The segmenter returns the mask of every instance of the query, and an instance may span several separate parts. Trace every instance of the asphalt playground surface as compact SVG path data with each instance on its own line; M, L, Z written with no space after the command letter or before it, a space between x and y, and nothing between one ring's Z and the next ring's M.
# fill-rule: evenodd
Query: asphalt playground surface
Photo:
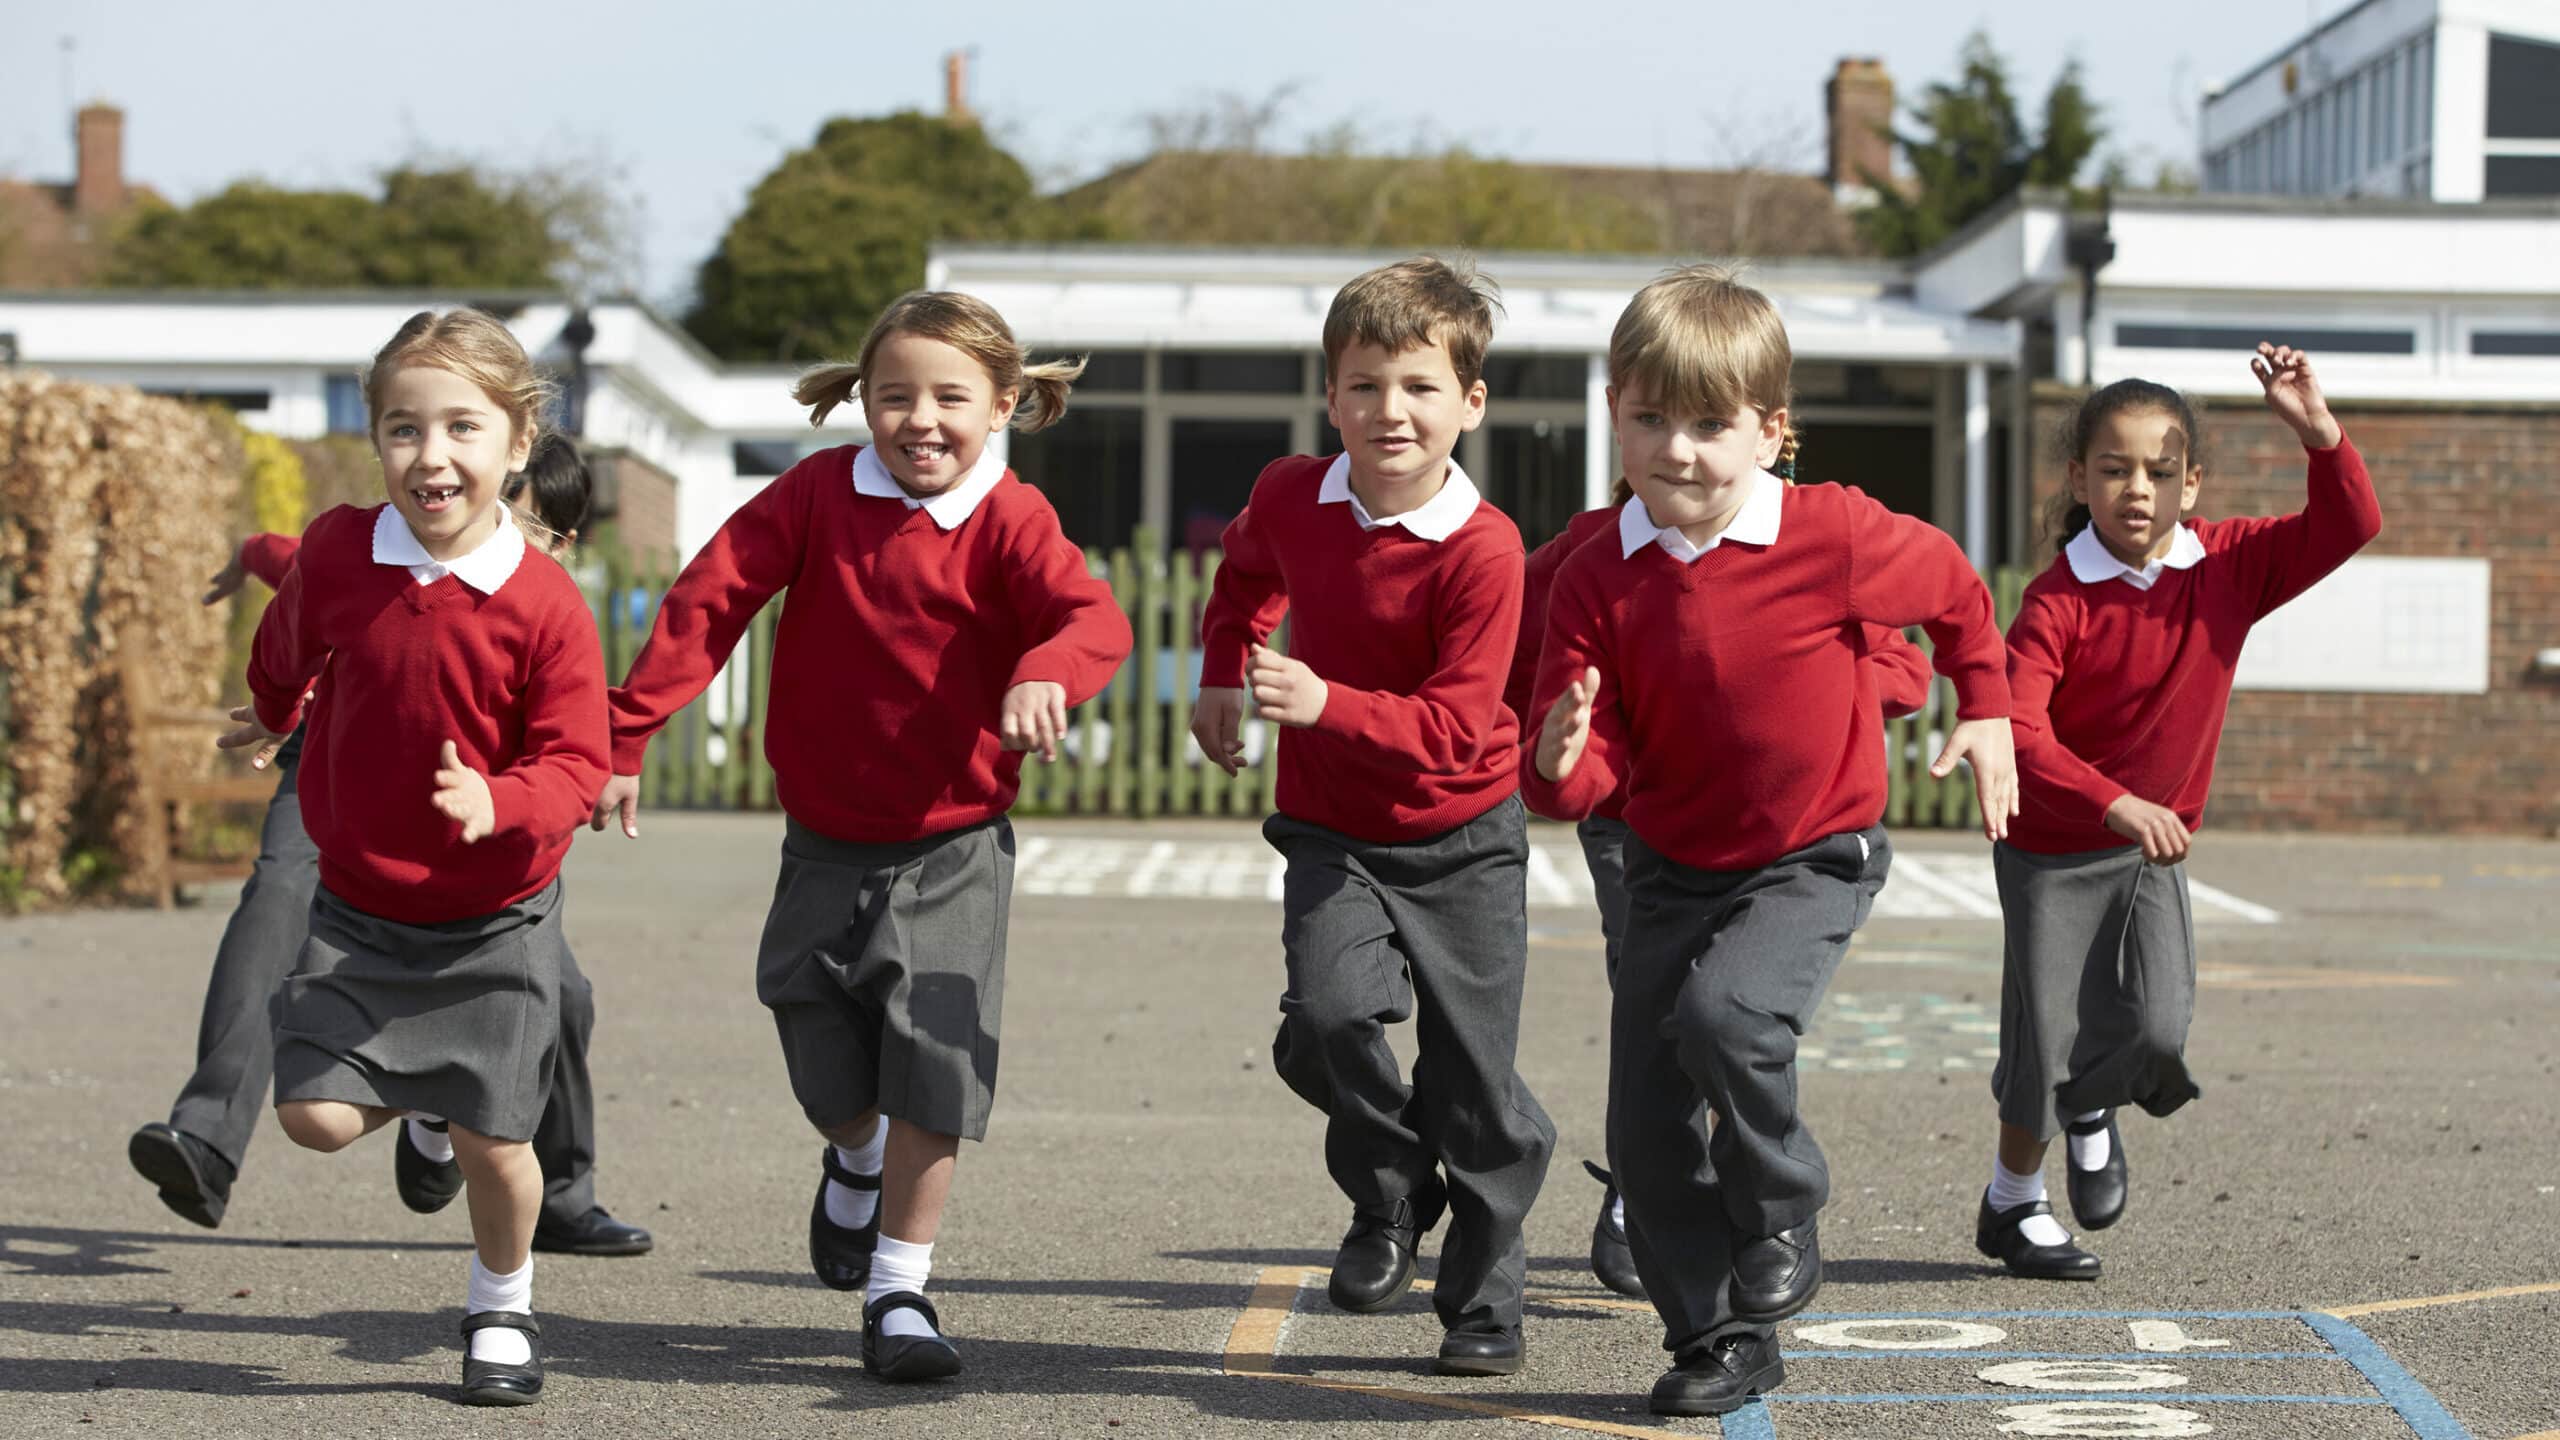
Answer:
M641 842L587 835L571 860L566 929L596 990L601 1199L659 1239L645 1258L539 1257L536 1286L551 1387L529 1411L474 1411L452 1403L468 1230L461 1208L420 1218L394 1198L387 1135L333 1157L300 1152L265 1125L217 1232L170 1215L124 1160L128 1132L164 1115L191 1062L197 1001L233 893L213 888L191 907L0 920L0 1436L683 1435L1494 1435L1973 1436L2525 1437L2560 1429L2560 843L2203 835L2190 871L2223 899L2198 904L2202 986L2190 1053L2206 1097L2167 1122L2127 1117L2134 1197L2122 1224L2087 1241L2108 1267L2094 1285L2014 1281L1973 1253L1970 1222L1989 1165L1999 952L1978 839L1904 831L1896 874L1808 1039L1802 1093L1835 1175L1822 1232L1829 1279L1811 1314L1783 1327L1789 1385L1724 1422L1656 1420L1643 1395L1666 1361L1652 1314L1597 1287L1583 1260L1599 1190L1575 1162L1601 1155L1605 1007L1598 938L1568 831L1541 828L1521 1068L1560 1128L1556 1159L1530 1226L1529 1367L1506 1380L1430 1376L1438 1330L1421 1293L1381 1317L1332 1313L1321 1280L1349 1212L1319 1166L1320 1118L1284 1090L1267 1058L1282 970L1264 852L1245 822L1023 823L998 1100L987 1144L965 1147L930 1286L968 1367L951 1383L892 1389L860 1372L858 1303L808 1276L804 1236L819 1146L796 1112L750 970L780 841L778 817L647 814Z

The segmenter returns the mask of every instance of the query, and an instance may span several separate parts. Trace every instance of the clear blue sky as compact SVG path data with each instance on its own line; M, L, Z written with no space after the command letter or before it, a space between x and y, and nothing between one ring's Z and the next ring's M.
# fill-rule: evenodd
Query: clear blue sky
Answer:
M1951 72L1962 34L1979 23L2011 61L2030 107L2068 56L2079 56L2113 125L2112 148L2192 163L2194 101L2204 85L2242 72L2348 0L2162 0L2103 6L2008 0L1948 4L1641 0L1603 7L1528 0L1399 8L1305 0L1282 7L1099 0L936 6L853 3L511 3L459 0L394 8L285 0L222 7L147 0L12 0L0 5L0 177L61 180L71 173L60 39L72 37L76 99L106 98L127 109L127 174L183 201L249 175L292 186L363 186L380 167L422 153L520 165L551 157L614 173L639 203L647 294L676 297L758 177L829 115L940 108L943 52L974 46L972 99L995 133L1050 184L1088 175L1143 149L1143 116L1292 87L1284 130L1299 134L1347 121L1378 147L1399 148L1420 133L1516 158L1687 167L1780 153L1808 170L1819 164L1823 82L1843 54L1882 57L1906 97Z

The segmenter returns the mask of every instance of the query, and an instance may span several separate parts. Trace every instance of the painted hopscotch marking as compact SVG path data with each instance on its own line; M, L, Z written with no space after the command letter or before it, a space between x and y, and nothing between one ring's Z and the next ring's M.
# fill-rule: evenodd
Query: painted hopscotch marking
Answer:
M1017 894L1102 899L1279 899L1284 863L1265 843L1245 840L1174 841L1161 839L1030 835L1023 840L1015 864ZM1986 852L1899 852L1873 913L1885 918L1999 920L2001 912L1990 859ZM1577 844L1532 844L1527 879L1527 902L1533 909L1591 909L1592 883ZM2198 922L2277 923L2280 912L2190 879Z
M2037 1310L1807 1314L1783 1325L1786 1358L1816 1372L1722 1419L1722 1434L1735 1440L1773 1440L1786 1431L1779 1417L1793 1406L1944 1406L1962 1418L1949 1435L2093 1437L2203 1436L2241 1433L2235 1407L2273 1406L2388 1414L2399 1432L2425 1440L2472 1440L2440 1402L2347 1316L2560 1290L2551 1284L2316 1310L2157 1311ZM1263 1270L1227 1341L1224 1372L1548 1427L1624 1436L1697 1435L1699 1431L1630 1424L1468 1397L1285 1370L1282 1346L1301 1299L1328 1272L1314 1267L1278 1266ZM1844 1361L1859 1371L1906 1371L1913 1382L1894 1388L1819 1389L1810 1384ZM1541 1303L1651 1314L1641 1301L1539 1291L1528 1298ZM2244 1347L2233 1336L2292 1336L2292 1344ZM2114 1348L2089 1343L2100 1334L2124 1337ZM1944 1384L1951 1367L1974 1383ZM2295 1382L2250 1390L2251 1380ZM2263 1373L2269 1364L2294 1367L2280 1376ZM2322 1378L2306 1386L2297 1380L2304 1369Z

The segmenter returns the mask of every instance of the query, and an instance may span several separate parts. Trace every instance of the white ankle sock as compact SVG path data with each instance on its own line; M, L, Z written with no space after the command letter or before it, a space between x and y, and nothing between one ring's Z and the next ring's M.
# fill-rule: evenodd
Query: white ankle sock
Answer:
M846 1228L858 1229L868 1224L878 1209L879 1190L852 1188L830 1180L826 1188L826 1211L830 1222ZM857 1175L878 1176L885 1165L886 1116L879 1119L869 1140L857 1147L833 1146L838 1164Z
M412 1145L429 1160L441 1164L454 1162L455 1155L448 1128L439 1117L412 1112L405 1122L408 1127L408 1137Z
M2091 1135L2065 1133L2069 1162L2076 1169L2092 1171L2104 1168L2111 1158L2110 1136L2102 1129ZM2109 1113L2105 1109L2069 1118L2071 1124L2103 1123Z
M2041 1169L2026 1175L2013 1174L1996 1159L1986 1198L1993 1211L2001 1211L2046 1199L2047 1190ZM2020 1224L2021 1234L2034 1245L2066 1244L2071 1237L2050 1214L2030 1216Z
M489 1272L476 1254L471 1258L466 1306L466 1314L503 1311L531 1314L533 1263L530 1255L520 1269L508 1275ZM507 1364L524 1364L532 1358L531 1340L521 1331L495 1326L473 1333L469 1338L469 1354L472 1359Z
M1625 1225L1625 1202L1623 1192L1614 1195L1611 1210L1612 1222L1623 1232Z
M865 1303L875 1302L885 1295L901 1291L923 1294L931 1271L933 1245L905 1242L883 1234L878 1239ZM889 1312L880 1322L880 1331L886 1335L928 1336L937 1333L920 1312L903 1308Z

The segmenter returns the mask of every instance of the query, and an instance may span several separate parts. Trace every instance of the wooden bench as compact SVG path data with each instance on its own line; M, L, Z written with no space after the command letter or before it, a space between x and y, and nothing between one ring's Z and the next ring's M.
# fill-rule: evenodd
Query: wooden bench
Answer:
M152 668L157 652L142 636L128 631L119 637L119 674L126 706L136 732L136 774L144 820L141 863L163 909L174 907L179 886L245 878L254 867L256 851L240 859L211 861L180 858L175 849L186 807L209 804L267 804L275 793L279 778L273 769L252 770L238 757L224 756L216 773L208 778L178 778L159 774L149 760L161 736L176 736L210 750L216 737L235 727L226 712L216 707L180 707L162 704Z

